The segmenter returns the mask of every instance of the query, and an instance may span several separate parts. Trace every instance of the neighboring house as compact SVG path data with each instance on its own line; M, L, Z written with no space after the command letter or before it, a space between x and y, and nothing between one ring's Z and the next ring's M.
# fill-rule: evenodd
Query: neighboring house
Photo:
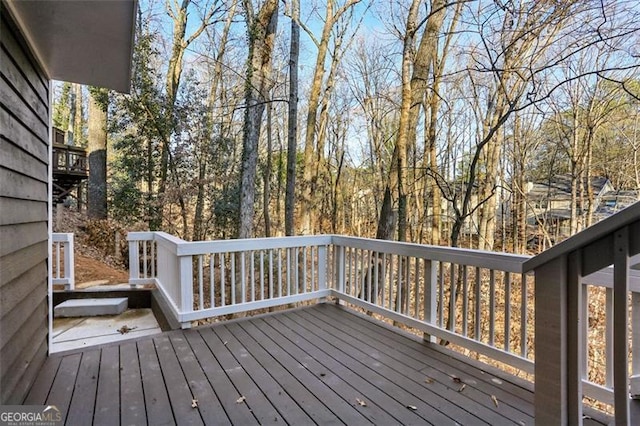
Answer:
M633 204L639 200L639 191L635 190L616 190L605 193L602 197L599 205L595 212L594 217L595 221L600 221Z
M55 79L106 87L124 92L129 91L136 5L135 0L55 1L17 1L1 0L0 5L0 225L0 404L17 404L21 402L48 354L50 327L51 245L52 177L51 164L51 80Z
M548 232L555 237L568 236L570 232L569 226L571 215L571 177L567 175L557 175L545 182L529 183L527 189L527 222L531 225L544 225ZM594 206L599 206L604 195L614 189L610 181L604 177L591 177L590 183L594 196ZM578 215L586 211L587 205L578 207Z

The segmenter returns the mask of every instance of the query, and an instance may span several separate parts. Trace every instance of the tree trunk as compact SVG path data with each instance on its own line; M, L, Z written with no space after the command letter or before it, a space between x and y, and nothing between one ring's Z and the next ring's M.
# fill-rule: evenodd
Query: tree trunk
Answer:
M198 171L197 194L194 214L194 218L192 239L195 241L199 241L205 238L203 222L205 187L205 183L207 167L207 162L205 158L198 159Z
M211 23L211 19L217 8L215 2L205 12L199 27L188 37L186 33L189 15L188 10L191 0L183 0L179 5L177 0L172 3L166 2L166 11L172 20L173 24L171 55L168 63L165 87L166 98L165 123L161 126L157 126L162 141L160 159L160 176L158 186L158 194L165 194L171 171L174 175L173 179L179 184L179 178L175 173L169 141L175 129L174 110L182 72L184 53L191 43L198 38ZM183 223L183 235L186 239L188 234L186 203L182 192L178 190L177 195ZM162 208L159 208L154 223L162 225Z
M271 236L271 222L269 210L271 191L271 186L270 184L272 172L272 105L270 102L267 106L267 133L266 137L267 141L267 156L263 176L263 212L265 229L264 230L264 236L268 238Z
M97 89L92 89L89 105L89 137L88 141L89 161L88 202L88 215L93 218L100 219L107 219L107 188L106 184L107 166L107 125L108 91L105 89Z
M314 232L313 221L315 198L315 186L318 178L316 165L319 158L322 159L323 153L316 145L318 140L317 135L318 114L320 106L320 101L325 70L324 69L326 57L328 52L332 29L340 17L351 7L361 0L347 0L340 9L334 11L334 1L327 1L325 21L320 40L316 42L318 50L310 92L307 111L304 158L304 165L302 189L302 196L300 201L301 233L307 235Z
M78 84L75 84L75 117L73 126L74 140L74 144L77 146L84 146L85 141L83 133L83 129L85 121L83 111L83 94L82 85Z
M285 235L290 236L294 235L295 231L294 215L295 207L295 189L296 173L297 151L297 143L298 97L298 72L299 52L300 30L298 22L299 16L299 0L292 0L291 34L289 66L289 94L288 117L287 154L286 181L285 208Z
M241 171L241 192L240 197L238 238L249 238L253 236L253 225L255 206L255 182L258 153L258 144L262 118L271 83L270 80L272 55L277 24L277 18L278 0L267 0L263 5L258 14L254 16L249 2L245 2L245 6L248 20L249 54L247 65L246 91L245 95L246 101L244 123L243 148Z
M77 103L76 98L77 94L76 89L77 84L72 84L69 95L69 114L68 125L66 131L66 136L65 145L76 146L75 127L76 118L77 114Z
M487 144L485 169L486 173L483 183L479 189L480 201L486 200L480 208L478 249L483 250L493 250L495 239L497 203L495 191L499 184L498 180L499 176L498 170L501 150L502 150L503 136L502 132L496 132L491 141Z

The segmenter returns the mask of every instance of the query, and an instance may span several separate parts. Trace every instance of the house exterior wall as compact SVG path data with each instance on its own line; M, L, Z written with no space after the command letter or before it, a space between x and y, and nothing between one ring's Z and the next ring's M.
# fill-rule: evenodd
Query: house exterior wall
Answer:
M5 3L0 2L0 208L0 404L20 404L48 353L48 294L49 210L49 82L33 57L28 46L6 8Z

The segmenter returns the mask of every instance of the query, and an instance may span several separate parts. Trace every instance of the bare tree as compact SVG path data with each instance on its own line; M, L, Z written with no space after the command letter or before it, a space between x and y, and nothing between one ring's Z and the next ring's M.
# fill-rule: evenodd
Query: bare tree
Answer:
M217 50L211 72L212 77L207 106L210 111L209 118L210 118L207 132L200 144L198 163L197 196L194 214L193 227L193 240L200 240L205 238L204 214L205 202L205 189L207 181L208 165L211 151L210 146L214 137L213 123L216 118L215 110L219 99L223 98L223 62L227 48L228 41L232 23L236 13L237 4L238 0L232 0L231 5L229 7L220 39L217 45Z
M270 79L272 55L277 26L278 4L277 0L266 0L256 15L250 0L244 0L244 5L247 22L247 31L249 43L249 53L247 63L247 73L245 91L245 108L240 200L239 211L239 223L238 238L249 238L253 236L253 230L256 168L258 155L258 144L263 115L272 83Z
M162 138L160 166L160 176L158 186L158 194L165 194L170 170L173 169L173 179L180 187L180 182L173 163L169 140L175 128L174 111L176 99L183 70L184 54L187 49L214 21L215 15L221 10L221 6L216 0L205 10L200 25L188 36L187 29L189 25L189 10L192 0L182 0L179 4L178 0L167 0L166 5L166 11L173 23L171 53L168 64L165 87L166 102L165 121L157 123L158 131ZM178 191L177 195L181 210L183 237L188 238L188 223L186 203L183 194ZM162 223L162 217L156 217L155 222Z
M362 0L346 0L342 6L337 7L337 0L328 0L326 4L326 11L322 33L320 39L316 38L311 30L307 26L302 27L308 34L318 49L310 91L307 109L304 160L304 167L302 187L302 194L300 202L301 220L301 234L308 234L313 232L313 223L314 189L318 174L319 166L323 153L321 147L316 146L319 140L317 137L320 105L325 71L325 64L333 28L346 12ZM332 82L327 81L326 85L331 91ZM330 94L325 89L325 97ZM334 54L333 61L337 58Z
M299 21L300 15L300 7L299 0L291 0L291 23L290 44L289 67L289 94L288 117L287 144L286 190L285 201L285 235L292 236L295 232L294 216L295 206L295 192L298 125L298 73L300 33Z

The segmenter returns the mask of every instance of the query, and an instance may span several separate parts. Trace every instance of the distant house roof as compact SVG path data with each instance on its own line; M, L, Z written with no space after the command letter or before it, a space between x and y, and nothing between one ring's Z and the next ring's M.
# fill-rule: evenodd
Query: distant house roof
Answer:
M570 198L571 194L571 177L568 175L556 175L546 181L541 181L534 183L528 193L528 196L532 199L552 199L557 200ZM603 190L607 190L607 184L609 183L609 179L605 177L591 177L590 180L591 186L595 194L600 194Z
M137 1L133 0L8 0L6 4L34 50L38 60L49 78L109 88L122 92L128 92L130 88L131 65Z

